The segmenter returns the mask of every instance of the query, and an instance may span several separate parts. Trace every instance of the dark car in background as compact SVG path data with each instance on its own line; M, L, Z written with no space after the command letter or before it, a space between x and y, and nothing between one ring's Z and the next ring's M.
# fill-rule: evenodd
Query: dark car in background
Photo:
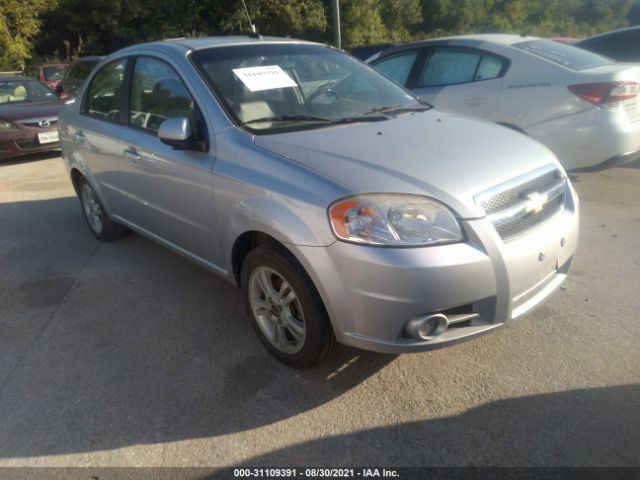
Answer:
M55 92L56 88L62 79L69 64L67 63L45 63L34 65L25 70L24 75L34 78L42 83Z
M353 56L363 61L374 55L379 52L391 47L400 45L396 43L387 43L383 44L370 45L357 47L350 50L349 53Z
M605 56L620 62L640 62L640 26L634 26L604 33L582 40L574 44L574 46Z
M60 149L57 126L59 113L64 104L58 97L39 81L26 77L0 77L0 160L16 156L37 152Z
M61 99L66 99L75 98L77 95L84 82L96 65L104 58L100 56L88 56L86 57L82 57L71 63L56 90Z

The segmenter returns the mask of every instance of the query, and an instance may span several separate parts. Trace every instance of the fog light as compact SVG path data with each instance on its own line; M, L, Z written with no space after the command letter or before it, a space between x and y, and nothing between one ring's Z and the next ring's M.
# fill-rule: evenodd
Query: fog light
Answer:
M414 318L407 323L406 330L411 336L427 341L435 338L443 333L448 328L448 318L443 314L434 314L430 315L426 315Z

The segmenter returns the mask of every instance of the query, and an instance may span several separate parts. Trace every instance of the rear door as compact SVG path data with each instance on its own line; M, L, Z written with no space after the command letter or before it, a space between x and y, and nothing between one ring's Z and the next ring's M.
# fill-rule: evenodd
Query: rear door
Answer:
M483 118L488 116L496 107L502 85L504 75L509 65L508 60L494 54L477 49L464 47L442 46L428 49L422 57L422 64L416 77L415 84L411 86L414 93L422 99L442 110L455 112Z
M140 56L116 60L105 65L92 77L81 104L82 128L73 133L78 150L94 177L109 213L128 224L169 243L173 246L210 261L215 258L216 243L213 239L214 219L211 174L214 158L213 151L177 150L161 142L157 135L160 125L169 118L189 117L197 136L207 139L207 130L200 111L186 85L177 73L166 61L154 57Z
M80 120L72 134L75 149L86 165L95 181L108 213L129 219L134 213L135 208L131 201L134 189L136 172L123 156L124 149L119 138L126 133L127 128L123 121L125 117L123 110L125 86L125 75L130 59L122 58L104 65L91 80L80 106Z

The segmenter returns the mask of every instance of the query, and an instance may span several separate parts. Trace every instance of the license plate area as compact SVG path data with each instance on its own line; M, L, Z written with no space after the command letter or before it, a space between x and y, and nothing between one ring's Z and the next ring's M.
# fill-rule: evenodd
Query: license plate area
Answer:
M562 236L551 235L543 240L541 235L530 241L523 238L519 245L509 245L509 251L506 258L511 294L513 299L517 298L545 279L557 272L567 259L569 252L565 252L562 244Z
M46 132L38 133L37 137L39 145L40 144L45 144L57 142L59 141L59 135L57 131L52 131L50 132Z

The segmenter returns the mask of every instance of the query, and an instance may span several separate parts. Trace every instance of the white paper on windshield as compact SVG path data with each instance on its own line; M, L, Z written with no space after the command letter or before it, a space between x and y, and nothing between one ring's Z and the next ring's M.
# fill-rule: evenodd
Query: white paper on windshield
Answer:
M281 88L296 87L297 85L293 79L283 70L277 65L272 65L268 66L264 66L232 69L233 73L240 79L251 92Z

